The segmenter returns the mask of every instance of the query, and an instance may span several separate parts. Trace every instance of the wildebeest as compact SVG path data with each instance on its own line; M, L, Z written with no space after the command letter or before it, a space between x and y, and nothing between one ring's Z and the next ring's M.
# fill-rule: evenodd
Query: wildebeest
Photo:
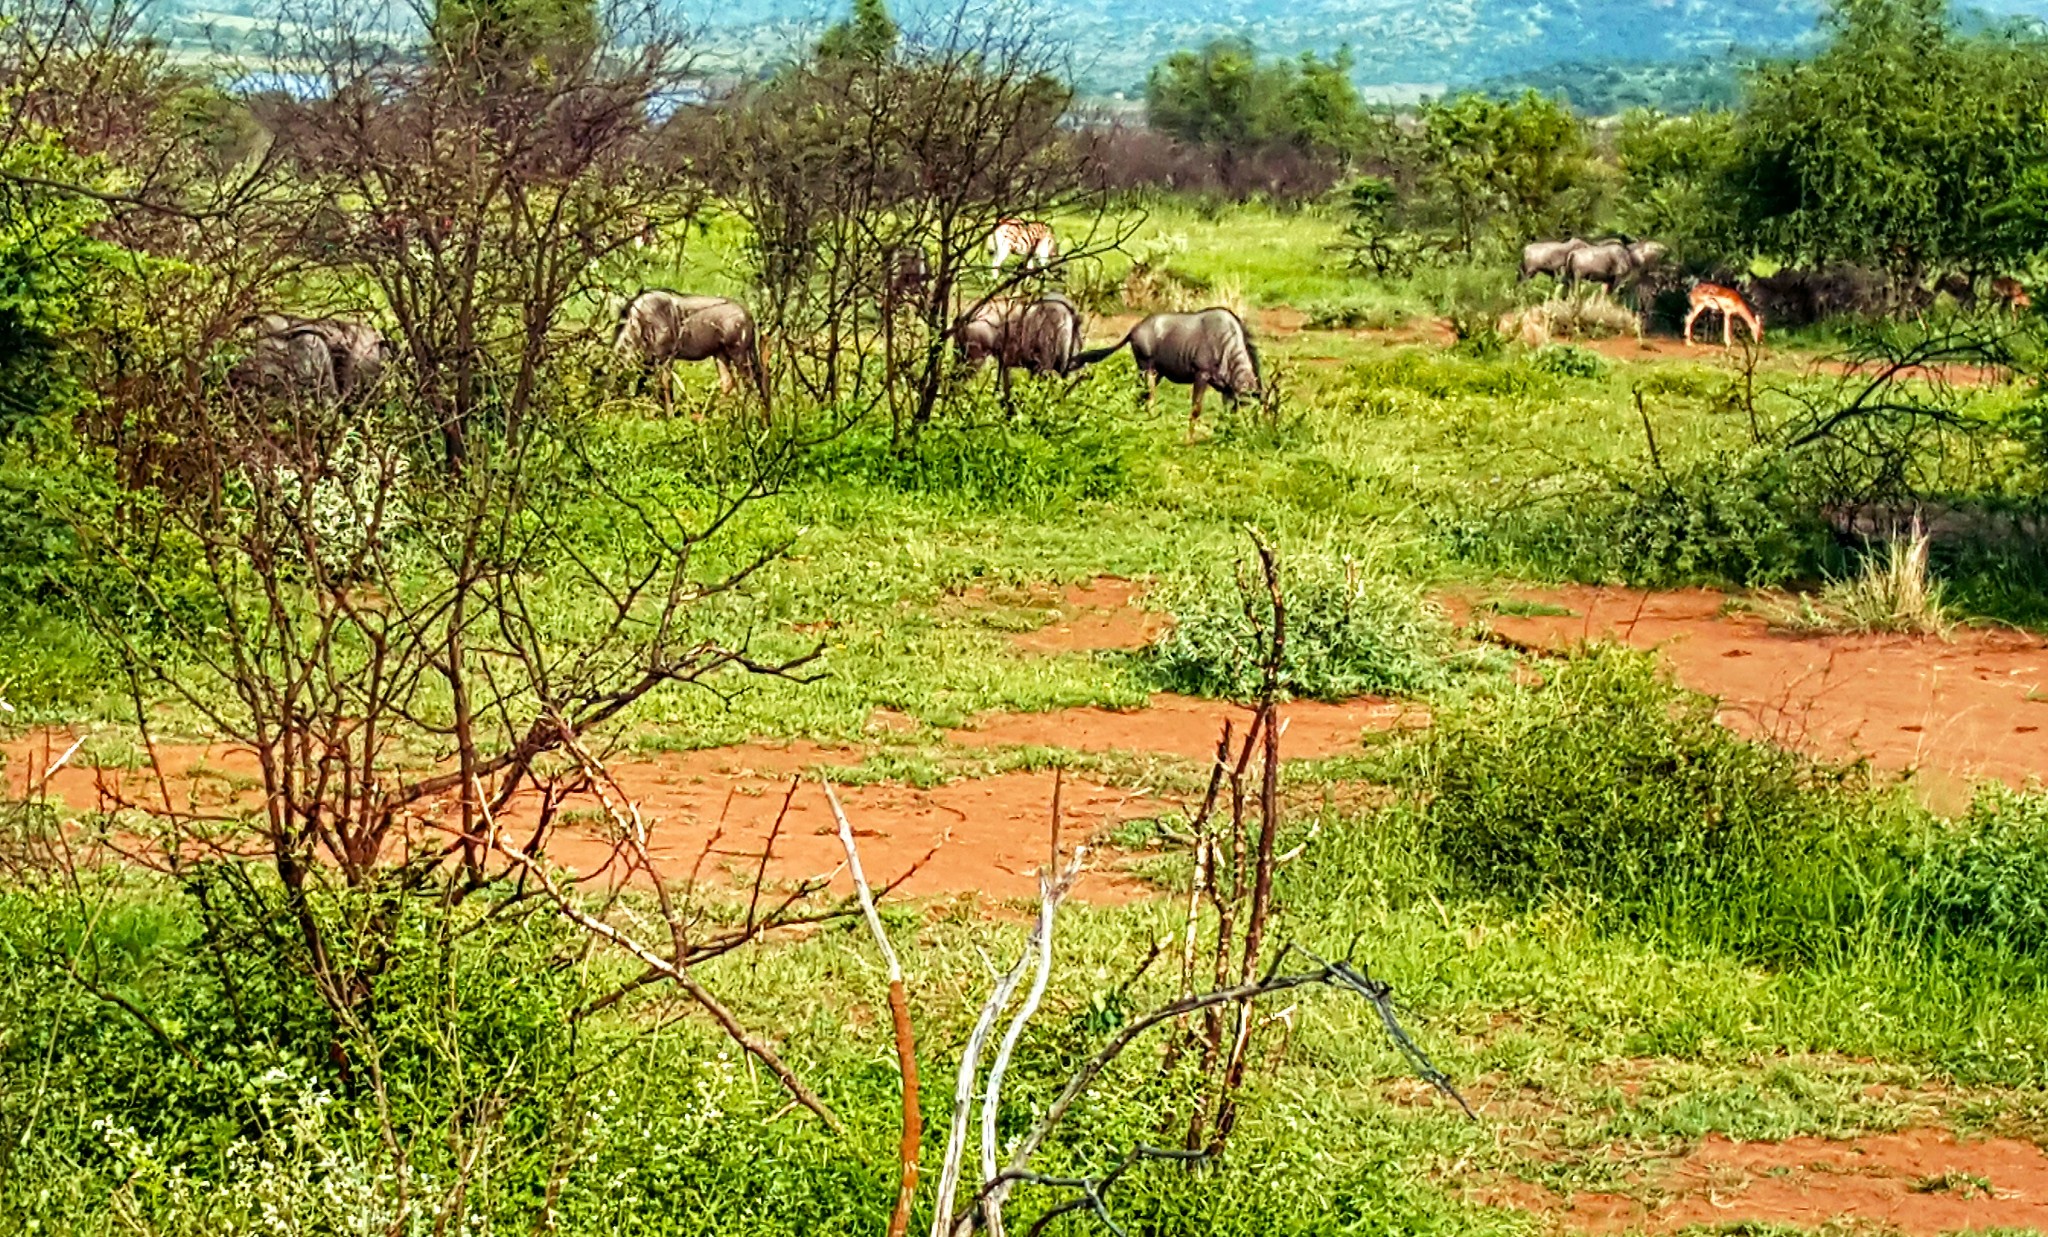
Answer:
M1054 293L1034 300L1006 299L987 301L962 317L956 327L956 342L964 359L975 367L993 359L997 364L1007 391L1009 370L1020 368L1035 376L1064 374L1074 367L1084 337L1079 310L1065 296Z
M885 316L892 315L906 308L922 306L930 285L931 275L929 260L923 248L914 244L904 244L888 251L884 261L881 309Z
M1560 281L1566 277L1568 260L1571 254L1589 246L1589 242L1577 237L1561 241L1537 241L1524 246L1517 282L1526 281L1540 274L1547 274Z
M249 353L230 374L234 384L272 397L357 403L367 398L380 380L388 343L376 329L358 321L331 317L310 319L275 313L255 316L245 321L261 333Z
M1567 283L1592 282L1603 284L1610 293L1618 291L1621 286L1655 267L1668 252L1665 246L1653 241L1633 242L1610 241L1570 251L1565 257L1565 272Z
M613 341L613 353L621 367L637 367L640 389L651 375L659 378L661 406L669 413L673 410L672 367L675 361L715 360L723 392L734 390L736 372L749 380L760 399L764 421L769 414L770 388L752 316L740 303L717 296L683 294L664 289L645 289L621 308Z
M1257 350L1243 321L1230 309L1217 307L1194 313L1161 313L1144 318L1117 344L1084 352L1073 358L1074 369L1101 361L1128 344L1138 368L1147 380L1146 401L1150 407L1160 378L1193 387L1188 435L1191 442L1206 390L1214 388L1233 404L1244 398L1259 399L1263 391Z

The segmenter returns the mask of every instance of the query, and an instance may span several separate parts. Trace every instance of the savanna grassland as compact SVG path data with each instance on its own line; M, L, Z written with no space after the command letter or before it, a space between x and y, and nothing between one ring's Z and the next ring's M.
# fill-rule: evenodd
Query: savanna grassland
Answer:
M1069 247L1051 273L989 277L980 245L994 202L904 195L798 219L766 149L834 112L799 92L702 141L750 178L722 184L578 113L588 162L508 156L478 187L393 95L391 134L367 121L341 156L282 103L266 122L311 152L222 193L219 167L62 195L44 184L98 175L42 130L10 131L6 164L61 275L9 289L0 323L50 352L2 357L24 414L0 437L0 674L7 796L0 803L0 1230L37 1234L862 1233L885 1231L901 1182L901 1028L914 1031L923 1127L909 1227L954 1232L933 1200L956 1114L968 1149L959 1231L987 1222L968 1199L1055 1114L1003 1221L1016 1233L2048 1232L2048 798L2026 774L2043 726L2039 317L1942 296L1919 313L1769 330L1763 348L1680 345L1659 312L1515 278L1503 235L1381 274L1360 263L1372 192L1288 204L1076 190L1030 160L1005 192L1034 195ZM1062 288L1101 345L1150 312L1227 304L1258 341L1265 391L1189 423L1183 386L1146 408L1128 356L1056 377L961 372L930 320L878 326L870 229L922 211L959 295ZM188 322L243 323L242 275L283 299L370 315L396 340L376 398L350 408L238 398L233 369L187 363ZM685 365L674 413L619 380L609 297L655 284L736 297L760 320L773 407ZM590 84L483 60L436 79L434 138L474 105L512 129ZM1760 722L1714 665L1817 665ZM946 92L878 54L801 84ZM1171 1002L1305 966L1319 981L1174 1016ZM1680 596L1682 648L1656 650L1593 603L1646 615ZM370 224L320 233L271 206L307 188ZM954 1085L968 1054L1007 1068L986 1125ZM989 90L1053 131L1041 78ZM1057 1099L1084 1061L1135 1036L1069 1108ZM1056 918L1035 892L1087 848ZM862 915L841 834L884 897ZM1883 736L1828 728L1846 706L1886 721ZM876 933L901 957L899 1010ZM1884 690L1927 689L1909 720Z

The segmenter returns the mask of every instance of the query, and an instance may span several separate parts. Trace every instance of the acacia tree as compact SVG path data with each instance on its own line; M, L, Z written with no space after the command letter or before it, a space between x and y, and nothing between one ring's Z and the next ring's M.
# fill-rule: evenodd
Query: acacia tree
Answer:
M649 124L650 109L682 87L689 69L686 49L651 6L627 2L603 10L604 40L589 43L579 29L546 44L522 43L520 68L506 67L506 39L487 35L437 45L438 55L423 60L389 47L372 33L342 25L327 25L302 51L325 69L321 98L277 105L270 119L299 176L319 189L323 200L350 204L349 216L330 249L330 261L375 286L449 464L460 468L478 430L512 433L583 358L587 326L571 309L605 301L606 259L630 246L648 226L692 215L702 194L691 159L673 142L680 131Z
M457 1213L485 1140L503 1141L501 1080L413 1092L391 1080L414 966L449 966L463 935L547 909L603 917L544 868L566 801L602 787L608 744L649 694L743 674L800 674L806 653L760 656L705 616L711 606L744 612L743 587L781 549L706 553L781 476L786 451L720 427L670 426L700 461L686 482L642 485L592 455L576 362L588 329L577 308L602 286L599 262L637 232L642 211L690 209L689 179L644 118L673 80L678 44L639 38L632 54L563 48L545 72L503 73L462 53L404 56L344 24L295 45L323 52L321 97L272 103L261 115L269 138L246 166L223 169L159 114L167 98L152 86L126 143L101 142L107 179L62 179L9 160L10 184L105 209L100 225L155 262L124 296L181 294L183 300L123 308L176 340L95 372L97 403L171 438L178 470L136 476L133 508L117 517L54 497L91 562L68 587L125 676L151 777L105 790L132 859L165 869L190 896L245 1038L287 1044L370 1103L394 1227ZM246 313L345 309L387 325L401 347L367 404L344 406L314 390L249 390L216 380L218 343ZM680 912L643 959L822 1114L768 1042L750 1036L687 968L791 919L816 914L803 890L732 929L704 930ZM43 62L16 54L8 86L49 119L101 105L85 84L157 64L149 47L63 35ZM156 731L169 701L209 740L249 754L257 788L222 802L197 798ZM210 1066L165 1020L110 1000L196 1070ZM623 833L612 840L672 907L665 879ZM424 1197L409 1163L442 1160L439 1193ZM526 1079L546 1121L576 1102ZM239 977L255 974L275 1001L242 1000Z

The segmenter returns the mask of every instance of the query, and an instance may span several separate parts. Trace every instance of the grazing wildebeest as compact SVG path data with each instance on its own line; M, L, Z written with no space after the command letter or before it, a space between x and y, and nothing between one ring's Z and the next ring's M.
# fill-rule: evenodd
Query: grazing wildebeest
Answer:
M1654 268L1668 252L1664 246L1654 241L1635 242L1610 241L1570 251L1565 258L1566 281L1575 284L1582 281L1600 283L1613 294L1625 283Z
M989 238L988 247L992 257L992 272L999 275L1010 255L1022 255L1024 269L1042 269L1057 256L1057 243L1051 226L1044 222L1007 218L998 222Z
M964 359L974 367L995 360L1007 393L1010 369L1020 368L1035 376L1063 375L1073 368L1084 338L1080 311L1065 296L1054 293L1034 300L1008 299L987 301L964 316L956 326L956 342Z
M683 294L664 289L648 289L637 294L621 309L613 342L614 356L622 366L639 368L636 389L642 389L649 376L658 376L661 404L665 412L673 412L672 366L675 361L716 361L722 391L733 391L736 373L744 375L759 396L764 420L769 416L770 388L752 317L743 305L718 296Z
M235 383L271 396L356 403L368 398L379 381L389 345L379 331L361 322L333 317L310 319L272 312L245 320L261 332L256 344L231 375Z
M1723 319L1724 349L1732 347L1732 332L1734 323L1739 320L1747 324L1754 343L1760 343L1763 336L1761 318L1735 289L1717 284L1702 282L1694 286L1688 295L1688 312L1684 321L1683 336L1687 346L1693 344L1693 329L1698 318L1707 312L1719 312Z
M1207 389L1214 388L1233 404L1244 398L1258 399L1263 391L1257 350L1242 320L1230 309L1217 307L1194 313L1161 313L1144 318L1117 344L1081 353L1072 360L1074 369L1101 361L1128 344L1138 368L1147 380L1146 403L1151 406L1160 378L1193 387L1188 436L1191 443Z
M1540 274L1547 274L1562 282L1566 275L1568 259L1572 253L1588 247L1590 243L1576 236L1562 241L1538 241L1525 245L1517 282L1524 282Z
M921 306L930 285L931 275L929 260L921 245L905 244L889 250L885 259L881 309L885 316L893 315L905 308Z

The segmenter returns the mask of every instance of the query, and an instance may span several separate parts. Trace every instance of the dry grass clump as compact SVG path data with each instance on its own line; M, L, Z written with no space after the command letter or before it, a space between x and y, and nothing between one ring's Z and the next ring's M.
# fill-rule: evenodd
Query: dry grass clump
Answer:
M1500 333L1533 349L1542 347L1557 339L1584 339L1607 338L1638 333L1639 321L1635 311L1611 298L1603 287L1593 286L1557 296L1533 306L1504 315L1497 327Z
M1796 631L1819 633L1884 633L1946 636L1953 628L1941 582L1932 576L1929 567L1930 537L1916 520L1908 534L1894 538L1864 560L1861 571L1850 577L1828 581L1816 596L1804 596L1768 615L1772 624Z

